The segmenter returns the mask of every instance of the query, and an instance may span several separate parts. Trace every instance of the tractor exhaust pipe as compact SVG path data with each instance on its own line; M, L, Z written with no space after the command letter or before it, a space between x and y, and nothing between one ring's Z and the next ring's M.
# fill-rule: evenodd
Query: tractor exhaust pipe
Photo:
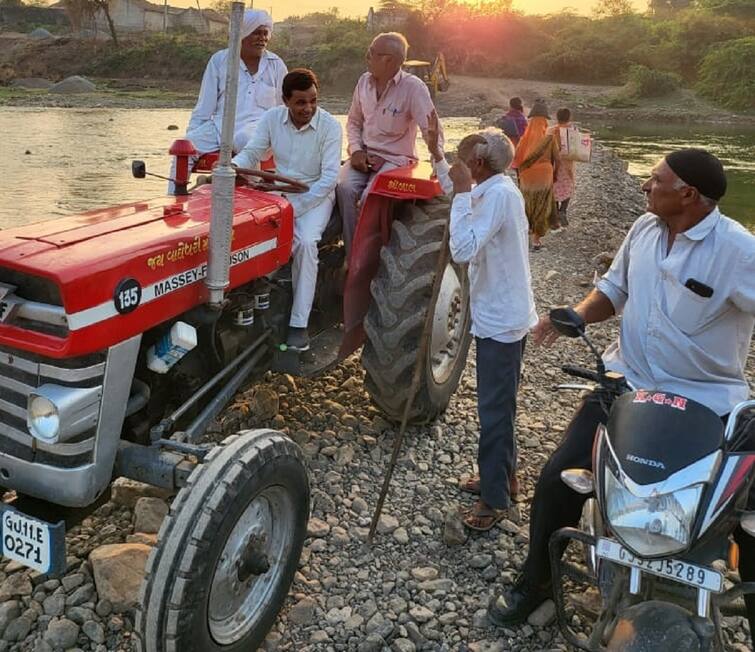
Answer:
M219 310L224 300L224 292L229 284L229 275L235 180L236 174L231 164L235 125L235 118L240 62L241 30L243 18L244 6L243 2L232 2L231 6L225 99L221 135L220 155L218 164L213 171L211 222L210 226L207 277L205 283L208 289L208 302L211 307Z

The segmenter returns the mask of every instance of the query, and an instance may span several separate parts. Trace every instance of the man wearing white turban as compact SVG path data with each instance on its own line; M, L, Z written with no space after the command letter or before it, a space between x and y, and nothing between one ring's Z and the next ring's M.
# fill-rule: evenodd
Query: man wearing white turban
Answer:
M273 29L272 17L265 10L249 10L244 11L241 47L233 149L238 153L250 139L259 121L266 110L282 103L282 81L288 71L284 62L276 54L265 50ZM216 151L220 148L220 137L223 113L228 50L224 49L212 54L204 73L198 99L189 122L186 137L191 140L200 155L206 153ZM174 190L171 182L169 192Z

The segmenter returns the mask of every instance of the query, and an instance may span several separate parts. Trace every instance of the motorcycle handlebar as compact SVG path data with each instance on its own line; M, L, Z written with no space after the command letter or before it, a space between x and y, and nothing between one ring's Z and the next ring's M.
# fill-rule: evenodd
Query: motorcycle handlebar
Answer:
M562 371L572 376L588 380L595 382L599 382L598 374L588 369L574 365L565 364L561 366Z

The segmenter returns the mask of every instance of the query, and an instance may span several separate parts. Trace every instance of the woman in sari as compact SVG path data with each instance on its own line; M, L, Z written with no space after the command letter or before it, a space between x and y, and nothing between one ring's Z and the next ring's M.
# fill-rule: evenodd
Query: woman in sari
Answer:
M560 224L563 228L568 225L567 212L569 203L575 189L575 176L574 161L565 158L560 154L554 177L554 197L556 202ZM569 128L571 124L571 111L567 108L559 108L556 114L557 124L550 128L548 133L554 134L559 144L560 152L560 128Z
M548 134L548 110L544 101L537 99L530 113L528 126L517 147L513 166L518 172L520 189L525 199L525 208L532 238L533 250L538 251L542 246L541 240L550 228L559 229L559 220L553 192L554 173L559 157L559 146L556 134Z

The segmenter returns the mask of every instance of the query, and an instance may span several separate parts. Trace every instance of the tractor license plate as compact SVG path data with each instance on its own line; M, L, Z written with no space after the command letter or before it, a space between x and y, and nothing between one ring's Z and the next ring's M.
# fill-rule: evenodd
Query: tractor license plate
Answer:
M604 558L625 566L634 567L655 575L673 580L696 588L709 590L718 593L722 592L724 584L722 574L714 570L674 559L644 559L636 556L617 542L606 538L599 538L596 552L599 557Z
M65 525L63 521L55 525L24 514L6 505L1 505L0 510L1 517L0 522L1 551L3 556L18 562L43 574L56 574L65 570Z

